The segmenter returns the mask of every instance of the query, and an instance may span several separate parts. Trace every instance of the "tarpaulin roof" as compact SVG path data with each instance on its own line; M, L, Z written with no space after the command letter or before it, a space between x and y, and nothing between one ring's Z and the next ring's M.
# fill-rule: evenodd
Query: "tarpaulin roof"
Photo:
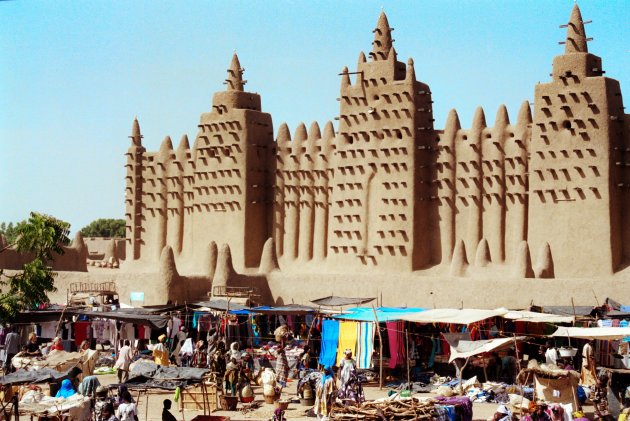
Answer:
M206 308L212 310L224 311L228 310L245 310L250 309L242 304L242 299L232 298L228 301L227 299L213 299L209 301L202 301L190 303L190 307L199 307L201 311L201 309Z
M153 329L161 329L167 326L169 318L168 316L149 314L136 314L124 312L103 312L89 311L82 310L74 313L84 315L90 318L103 318L117 320L129 323L145 325L149 326Z
M380 322L400 320L402 315L421 312L427 310L422 308L408 308L386 307L380 307L375 309L378 320ZM368 321L375 322L374 312L373 308L359 307L348 309L346 313L332 317L339 319L359 321Z
M493 310L473 309L434 309L421 312L406 314L402 314L399 319L419 323L443 323L462 324L467 325L476 322L508 313L508 309L503 308Z
M374 300L376 298L365 298L349 297L327 296L329 297L320 298L315 300L311 300L311 302L317 305L323 306L340 307L350 305L358 305L365 304Z
M501 317L508 319L511 319L517 321L531 322L538 323L571 323L575 320L573 316L567 316L544 313L533 312L529 311L522 311L510 310L505 314Z
M23 370L19 370L15 372L1 376L0 377L0 385L13 385L48 382L52 380L57 381L67 378L72 369L69 369L63 372L60 372L51 368L46 367L30 371Z
M513 345L515 340L521 340L525 337L507 338L496 338L485 340L479 340L475 341L469 340L464 340L452 338L449 339L448 335L444 335L450 346L450 352L449 363L458 358L469 358L469 357L504 348L508 348Z
M260 306L252 308L251 313L268 314L273 314L302 315L317 312L317 310L313 307L303 305L293 304L287 304L289 305L275 307L267 306Z
M585 339L592 339L615 340L622 339L626 337L630 337L630 327L602 327L592 328L570 327L558 327L558 329L551 335L555 337L565 337Z

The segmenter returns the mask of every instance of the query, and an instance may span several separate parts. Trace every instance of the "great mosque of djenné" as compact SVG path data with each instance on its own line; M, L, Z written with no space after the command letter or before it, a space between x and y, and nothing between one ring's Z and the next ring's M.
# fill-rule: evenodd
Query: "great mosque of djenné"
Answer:
M140 124L134 120L126 162L126 258L117 280L120 286L132 279L141 279L149 305L197 299L210 292L219 297L232 287L252 287L268 303L306 302L325 295L382 296L384 305L495 307L524 307L533 302L543 305L570 305L571 295L577 304L594 304L594 294L630 301L630 223L627 217L630 206L630 115L625 115L619 82L604 75L602 59L588 51L583 19L576 3L566 26L564 53L554 58L550 81L534 86L534 103L523 102L515 122L510 122L505 105L498 109L493 126L488 126L483 108L477 108L470 128L462 128L456 111L451 109L443 129L434 127L431 87L416 79L413 60L399 61L385 12L379 16L370 54L360 53L356 70L342 69L337 130L332 123L299 125L292 134L285 123L278 127L275 140L272 116L262 110L260 94L245 91L243 72L236 53L231 60L225 90L213 94L211 111L202 114L192 146L184 135L176 147L168 136L155 153L143 148Z

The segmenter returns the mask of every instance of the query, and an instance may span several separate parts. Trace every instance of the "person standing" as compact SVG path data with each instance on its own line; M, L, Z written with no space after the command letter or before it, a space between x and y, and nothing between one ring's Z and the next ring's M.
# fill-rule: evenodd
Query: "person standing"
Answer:
M164 343L166 339L166 335L162 334L158 338L159 343L154 346L153 352L154 362L159 365L165 366L169 366L169 359L168 357L169 353Z
M592 386L596 386L597 384L596 368L595 364L594 351L592 345L594 340L590 339L585 343L582 352L581 381L580 385Z
M133 353L131 349L129 340L125 340L124 345L119 351L117 360L114 366L117 371L118 379L119 383L126 383L129 378L129 367L132 359Z
M314 407L314 411L319 421L328 421L334 401L335 391L335 381L334 374L330 366L326 366L321 381L318 382L316 389L316 398Z
M15 355L20 351L20 337L14 330L13 326L8 327L9 332L6 336L5 341L5 350L6 354L5 367L5 374L13 372L14 368L12 364L12 360Z
M344 352L344 358L340 361L339 365L340 393L343 393L343 396L346 397L348 392L346 389L352 374L352 373L356 371L356 363L352 356L352 350L346 349Z
M548 340L547 343L545 354L545 361L547 365L557 365L558 363L559 357L559 353L552 340Z
M163 404L162 421L177 421L175 417L170 413L171 405L172 403L170 399L164 399Z
M121 398L121 402L119 405L116 413L119 420L122 421L138 421L137 410L136 404L134 403L129 391L123 391Z
M287 357L284 349L281 346L275 353L277 358L276 363L276 367L277 381L279 385L283 388L285 388L287 384L288 375L289 373L289 369Z

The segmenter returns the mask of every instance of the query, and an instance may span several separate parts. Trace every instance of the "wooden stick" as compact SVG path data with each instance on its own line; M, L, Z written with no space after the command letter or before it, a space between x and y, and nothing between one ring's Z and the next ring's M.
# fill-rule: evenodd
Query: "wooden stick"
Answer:
M411 390L410 371L410 367L409 342L409 338L408 331L409 330L405 329L406 350L407 358L406 357L407 372L407 379L409 390Z
M376 328L379 339L379 351L380 355L379 370L379 390L382 390L383 386L383 343L379 325L379 320L374 306L372 303L372 307L376 323Z

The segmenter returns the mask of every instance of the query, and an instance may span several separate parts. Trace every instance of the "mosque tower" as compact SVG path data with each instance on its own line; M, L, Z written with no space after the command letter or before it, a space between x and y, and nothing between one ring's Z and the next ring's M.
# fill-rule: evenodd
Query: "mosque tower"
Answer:
M586 36L580 10L576 3L568 23L564 54L556 57L553 62L552 81L538 84L535 89L534 114L530 161L528 242L534 256L546 254L540 251L549 249L556 277L583 277L609 275L619 268L623 258L622 225L622 207L624 194L618 187L624 185L628 154L620 152L625 149L622 123L624 116L620 87L617 81L603 76L602 58L588 52Z
M395 271L410 271L428 264L431 259L431 243L427 240L431 207L436 208L436 202L430 202L430 171L434 159L430 145L434 137L431 94L428 86L416 80L413 61L409 59L406 65L398 61L392 38L392 32L385 13L380 14L374 33L373 47L369 60L360 52L356 73L344 68L341 75L340 112L336 150L333 160L335 176L332 183L331 211L328 235L329 240L328 257L331 269L350 270L354 267L368 267L376 270ZM351 73L355 79L351 84Z
M132 143L126 154L127 159L126 170L125 212L126 222L126 230L127 252L130 259L135 260L140 259L140 248L142 240L142 216L143 212L142 199L142 166L143 156L145 149L142 145L142 137L138 120L135 117L132 127L132 132L130 138Z
M202 114L194 149L195 172L193 182L195 193L195 199L190 222L193 229L190 247L203 254L211 242L229 245L235 268L240 271L249 267L258 267L264 243L271 235L271 227L273 192L273 178L275 171L275 147L271 115L261 111L261 97L256 93L247 92L243 89L246 82L242 77L243 70L235 53L225 82L227 90L213 94L211 112Z

